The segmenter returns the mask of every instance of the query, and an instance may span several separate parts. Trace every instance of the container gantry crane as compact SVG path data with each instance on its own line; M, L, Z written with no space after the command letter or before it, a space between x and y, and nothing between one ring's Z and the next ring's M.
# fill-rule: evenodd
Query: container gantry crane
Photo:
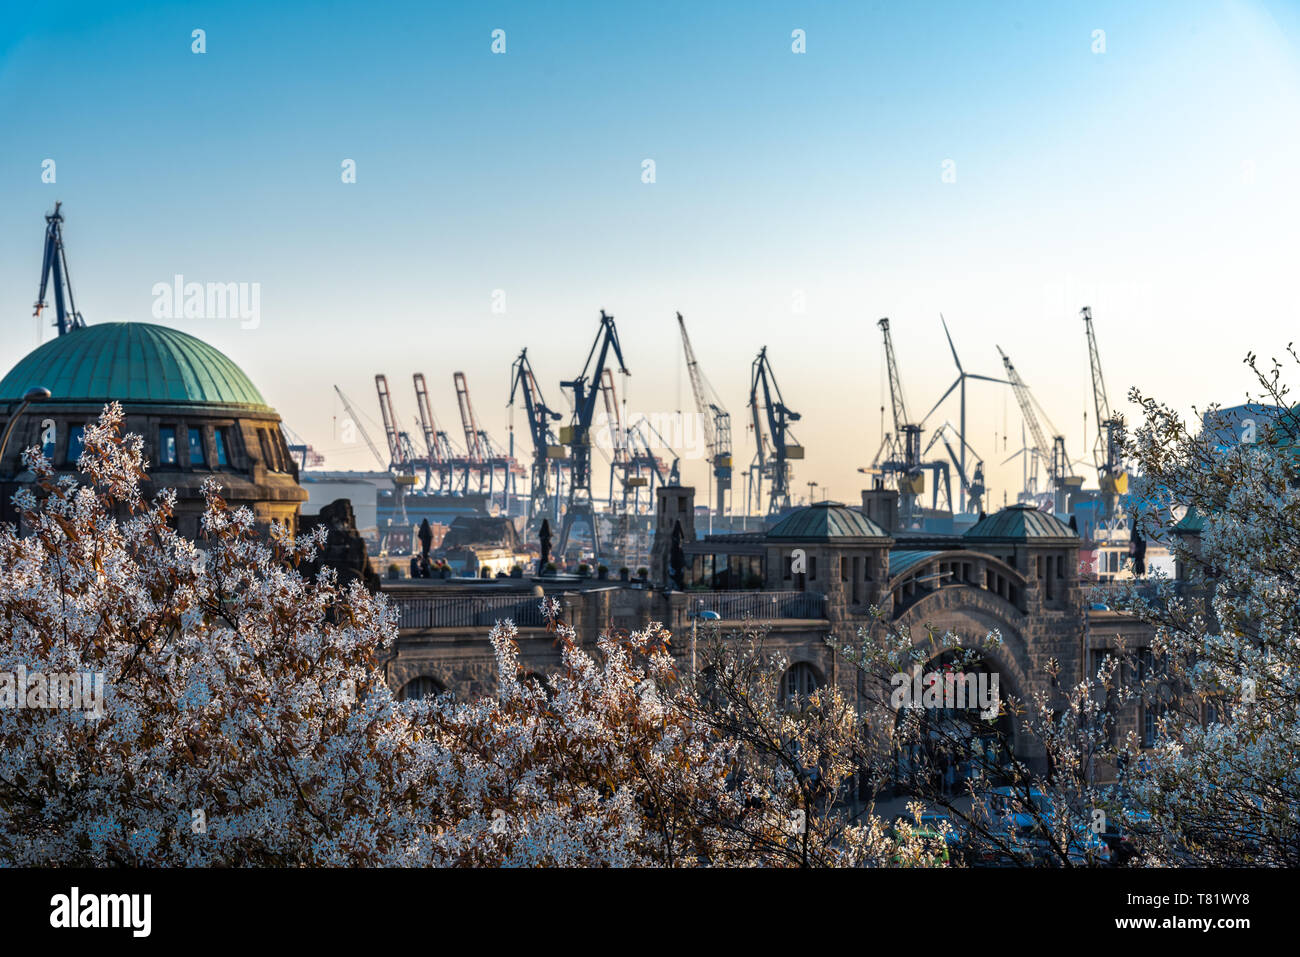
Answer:
M388 469L394 473L395 480L399 486L409 486L415 484L415 463L416 457L408 433L399 430L385 374L376 374L375 379L377 393L390 455Z
M566 461L567 451L558 441L550 424L562 420L561 413L551 410L546 404L538 385L525 348L512 365L512 382L508 405L513 408L518 394L523 398L533 450L528 511L529 522L549 514L558 521L558 504L561 481L559 471ZM553 499L550 494L550 474L553 462L556 473L556 493ZM513 454L513 423L511 429L511 442Z
M620 374L628 375L613 317L601 309L600 317L601 325L581 373L573 379L560 382L561 387L571 393L573 409L570 424L561 430L561 442L569 447L571 454L570 478L567 507L562 522L556 553L563 557L572 529L580 516L590 525L594 554L600 556L599 532L591 492L591 454L590 431L601 381L611 350L618 363Z
M1118 498L1128 492L1128 475L1122 460L1120 441L1123 425L1122 419L1112 413L1106 391L1090 307L1085 306L1081 310L1088 345L1090 366L1098 432L1094 447L1094 458L1103 502L1105 518L1110 519L1117 515Z
M431 407L425 376L418 372L413 374L413 383L416 396L419 420L426 450L425 471L425 489L431 491L436 477L438 490L445 493L451 491L453 484L453 461L457 455L446 432L440 429Z
M79 328L85 328L84 319L75 306L61 228L63 221L61 213L61 202L56 202L53 213L44 216L47 224L40 287L34 313L37 318L48 305L46 301L47 288L52 280L55 303L56 317L55 323L60 336Z
M753 502L761 505L763 479L770 483L769 500L766 515L775 516L790 507L790 460L803 460L805 449L794 442L788 424L801 420L801 414L793 411L785 404L783 396L770 365L764 345L752 365L751 386L749 402L755 436L756 454L751 469L751 489L753 485L753 476L757 476L757 494ZM759 389L762 393L761 404L766 413L767 433L765 437L759 411L760 406ZM765 442L770 440L771 448L769 455Z
M467 475L471 472L475 475L478 491L487 493L490 499L495 493L497 472L502 472L502 509L509 512L509 500L515 475L522 471L512 457L495 446L487 432L480 426L473 409L472 402L465 373L456 371L453 377L467 450L464 465Z
M713 514L720 516L726 514L728 494L732 487L732 443L730 417L717 393L703 374L687 332L682 315L679 311L676 315L679 326L687 368L697 411L700 416L713 477L716 498Z

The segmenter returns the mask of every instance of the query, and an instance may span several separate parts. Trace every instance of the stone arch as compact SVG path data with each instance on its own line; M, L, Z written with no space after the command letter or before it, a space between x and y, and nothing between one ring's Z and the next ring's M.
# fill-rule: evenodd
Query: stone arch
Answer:
M403 683L397 696L400 700L417 700L434 697L445 693L446 689L444 684L438 679L428 675L418 675Z
M814 662L806 660L790 661L780 679L779 698L782 704L791 704L800 699L804 699L815 690L825 685L825 674Z
M1023 701L1034 691L1043 689L1047 677L1036 673L1036 652L1026 637L1027 620L1020 612L1000 597L982 589L954 586L937 591L914 605L898 623L911 627L913 648L928 646L929 640L925 625L941 633L950 631L959 636L966 647L981 647L981 653L992 672L998 675L1000 699L1004 702L1011 698ZM1022 721L1015 719L1008 726L1010 746L1015 757L1034 767L1041 766L1043 759L1042 745L1022 728ZM983 647L986 636L994 630L1001 634L1002 644L996 647ZM923 668L928 669L937 658L927 660Z

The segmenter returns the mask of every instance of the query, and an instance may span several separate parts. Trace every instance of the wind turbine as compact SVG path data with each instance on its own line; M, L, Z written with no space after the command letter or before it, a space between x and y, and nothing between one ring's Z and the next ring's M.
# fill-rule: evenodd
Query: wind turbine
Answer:
M956 389L960 388L960 418L959 422L960 444L960 469L966 473L966 452L968 445L966 434L966 379L972 379L1010 385L1008 380L965 372L957 353L943 315L941 313L941 321L958 373L957 377L922 420L922 425ZM964 488L960 488L960 510L965 513L966 505L966 493Z

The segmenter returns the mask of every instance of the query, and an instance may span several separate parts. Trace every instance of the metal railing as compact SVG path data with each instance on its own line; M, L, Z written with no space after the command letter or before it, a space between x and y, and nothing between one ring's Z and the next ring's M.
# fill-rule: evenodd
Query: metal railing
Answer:
M815 592L787 591L757 591L751 592L729 591L688 592L688 616L710 611L715 612L722 620L742 620L748 618L759 620L786 619L823 619L827 617L825 596Z
M517 595L408 597L390 594L388 602L398 610L400 629L421 629L455 627L490 627L500 620L508 619L521 627L539 627L545 624L538 597Z

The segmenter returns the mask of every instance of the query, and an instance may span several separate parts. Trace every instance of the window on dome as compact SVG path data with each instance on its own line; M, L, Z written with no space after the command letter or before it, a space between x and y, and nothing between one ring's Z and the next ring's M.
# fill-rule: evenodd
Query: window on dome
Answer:
M176 431L174 426L161 426L159 432L159 465L177 465L177 458Z
M202 428L190 427L188 432L189 459L191 467L206 465L206 453L203 441Z
M216 465L219 467L225 467L229 465L226 441L226 428L216 428L214 431L214 439L216 458Z

